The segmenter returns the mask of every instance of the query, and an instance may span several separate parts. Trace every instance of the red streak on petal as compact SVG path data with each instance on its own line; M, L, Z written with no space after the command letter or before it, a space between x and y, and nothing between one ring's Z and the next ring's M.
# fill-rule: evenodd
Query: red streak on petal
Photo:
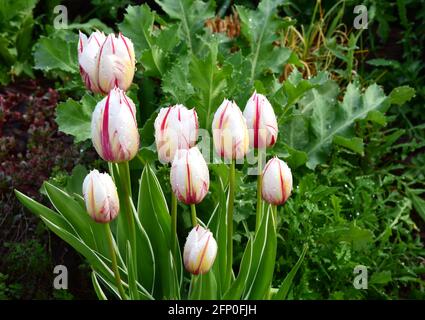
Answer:
M120 31L119 35L123 41L127 50L130 60L133 62L132 60L132 56L131 56L129 48L124 36L123 36L121 32Z
M279 170L280 182L281 191L282 197L282 202L279 203L282 204L286 201L286 196L283 176L282 174L282 170L280 161L278 161Z
M163 120L161 124L161 130L164 130L166 125L167 119L171 110L171 107L169 107Z
M201 266L202 266L203 261L205 257L206 251L207 250L209 241L211 237L210 233L208 236L208 238L204 247L202 251L200 261L198 266L196 270L195 269L195 274L199 274Z
M194 195L192 195L192 188L191 183L192 185L191 176L189 162L188 155L188 151L186 154L186 161L187 179L186 202L187 204L191 204L194 203Z
M94 185L93 178L90 178L91 186L91 199L92 213L96 218L95 208L95 204L94 189Z
M274 135L272 135L270 145L271 146L275 144L276 140Z
M102 55L104 46L107 41L107 38L102 45L99 52L97 63L97 68L98 72L97 79L97 85L99 89L102 93L106 93L106 91L104 91L100 84L99 77L100 62Z
M131 113L134 120L136 123L136 119L132 109L131 105L126 96L123 92L122 94L124 98L124 100Z
M116 36L112 35L111 38L112 52L114 55L115 53L114 37Z
M97 38L95 34L93 34L93 37L97 43L100 48L101 45Z
M221 115L220 114L219 129L221 129L223 124L224 118L224 116L227 110L229 103L229 101L228 101Z
M259 129L260 119L259 100L259 98L256 94L254 98L255 102L255 109L254 128L254 148L258 148Z
M113 159L109 136L109 101L111 93L109 93L107 97L107 98L103 115L102 127L101 132L101 141L103 158L108 161Z
M81 37L79 38L80 46L80 51L82 54L83 50L83 45Z

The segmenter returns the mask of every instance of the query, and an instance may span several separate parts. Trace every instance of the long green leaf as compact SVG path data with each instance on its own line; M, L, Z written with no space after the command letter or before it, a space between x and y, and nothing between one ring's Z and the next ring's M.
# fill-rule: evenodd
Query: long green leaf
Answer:
M171 221L168 209L164 195L160 185L151 167L148 163L144 168L140 182L138 206L139 219L149 238L152 246L155 257L155 262L156 274L155 281L154 296L158 298L178 298L179 294L179 287L175 285L176 281L175 277L180 273L173 269L177 267L180 271L179 265L175 266L170 258L171 251L170 246Z
M278 291L273 297L274 300L282 300L286 299L288 293L292 284L294 278L303 261L305 256L308 249L308 245L304 245L303 250L296 264L295 265L287 275L283 281Z

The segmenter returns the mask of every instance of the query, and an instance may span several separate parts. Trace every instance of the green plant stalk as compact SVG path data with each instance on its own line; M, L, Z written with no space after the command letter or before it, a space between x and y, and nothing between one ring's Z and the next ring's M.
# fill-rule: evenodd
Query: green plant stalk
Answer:
M315 5L311 21L309 27L309 28L305 37L305 43L303 55L303 60L305 60L308 54L308 52L310 48L311 34L316 16L318 8L320 4L321 0L316 0L316 5Z
M177 234L177 199L174 193L172 191L171 193L171 200L172 204L171 211L171 222L172 226L171 239L171 247L172 253L175 259L176 259L176 254Z
M125 293L124 289L122 285L121 279L118 268L116 254L113 242L113 238L109 223L105 223L107 224L104 224L106 233L111 257L112 267L116 283L120 296L122 300L127 300L127 297Z
M256 229L255 227L256 233L258 230L261 222L262 214L262 205L263 207L262 198L262 161L261 152L262 151L258 150L258 167L259 173L257 177L257 195L256 216Z
M123 202L124 206L123 211L125 212L129 226L130 232L130 242L132 250L133 257L137 257L136 238L136 233L134 217L132 206L131 183L129 166L128 162L123 162L117 164L119 176L119 183L122 194L123 192L124 200ZM137 274L137 267L135 266L135 270Z
M271 208L274 222L275 228L277 225L277 205L271 205Z
M195 204L191 204L190 206L191 210L191 219L193 227L196 227L198 225L196 213L196 208Z
M232 270L233 248L233 240L232 242L233 234L233 214L234 204L235 182L235 160L232 160L229 171L229 194L228 199L227 222L227 264L226 281L227 287L230 287L232 275Z

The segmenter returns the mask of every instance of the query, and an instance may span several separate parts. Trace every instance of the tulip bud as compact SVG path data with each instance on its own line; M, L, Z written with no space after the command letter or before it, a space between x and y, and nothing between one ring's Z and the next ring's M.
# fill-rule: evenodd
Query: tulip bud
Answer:
M129 88L132 82L135 70L135 56L133 44L130 39L126 38L120 33L116 38L114 34L109 34L101 47L97 59L97 84L102 93L107 93L116 86L125 91Z
M92 142L97 152L105 161L114 162L118 162L129 161L137 154L139 146L139 136L136 119L136 108L132 100L126 96L121 89L115 88L109 92L108 96L98 103L92 115L91 130Z
M255 92L248 101L243 113L246 119L250 138L250 146L254 148L262 148L269 147L275 144L278 132L277 120L272 106L268 100L264 95Z
M197 147L194 147L188 150L182 149L178 150L172 163L172 166L170 174L170 178L172 189L178 199L186 204L196 204L201 202L207 194L209 187L209 173L207 165L202 155Z
M170 107L161 109L154 123L155 131L155 139L159 160L163 163L168 163L172 162L177 150L182 149L189 149L195 145L198 135L198 118L195 109L188 110L185 106L180 104Z
M262 198L267 202L274 205L280 205L286 202L290 195L292 190L292 174L290 169L285 162L275 157L268 161L263 171L262 184Z
M118 215L119 209L119 200L115 184L110 176L106 173L101 173L97 170L93 170L85 177L83 184L83 194L87 210L92 219L100 223L107 223L113 220Z
M97 31L91 34L89 38L81 32L79 32L78 57L80 69L80 73L83 81L88 89L95 93L100 93L101 91L97 84L97 57L100 49L106 38L103 32Z
M218 154L226 159L242 159L248 151L249 143L249 137L245 118L239 108L234 101L232 102L226 99L225 99L216 112L212 123L213 137L215 149Z
M216 256L217 250L217 244L214 238L212 233L208 230L199 225L198 225L192 229L188 236L184 247L183 258L185 267L187 271L195 275L208 273L213 264Z

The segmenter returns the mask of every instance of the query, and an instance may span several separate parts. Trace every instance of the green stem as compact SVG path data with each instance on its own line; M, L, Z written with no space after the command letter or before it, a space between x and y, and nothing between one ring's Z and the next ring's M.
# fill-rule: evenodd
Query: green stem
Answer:
M262 214L262 209L263 205L262 200L262 156L261 150L258 150L258 169L259 173L257 177L257 197L256 218L256 231L258 231L261 222Z
M176 258L176 254L177 234L177 199L174 193L172 191L171 193L172 201L171 220L172 224L171 243L171 248L174 258Z
M193 227L196 227L198 225L196 213L196 208L195 204L192 204L190 205L191 209L191 218Z
M113 241L112 231L111 231L109 223L105 223L107 224L104 224L108 242L108 244L110 252L112 264L112 268L119 293L122 300L126 300L127 298L121 281L120 274L118 268L116 255L114 246Z
M275 205L271 205L271 208L273 216L275 226L277 226L277 206Z
M316 5L315 5L311 21L305 39L305 45L303 55L303 60L305 60L308 54L311 39L310 38L314 23L316 16L317 11L320 4L321 0L316 0Z
M232 160L229 171L229 192L228 201L227 224L227 278L226 284L227 282L228 288L230 286L232 277L232 270L233 248L233 214L234 204L235 182L235 160Z
M123 207L122 209L125 213L129 227L130 233L130 242L132 250L132 254L134 258L134 261L136 261L135 257L137 257L136 242L136 233L135 222L134 218L132 201L131 186L131 182L129 166L128 162L125 162L117 164L120 183L119 182L120 190L120 198L123 197L124 201L122 201ZM134 270L137 272L136 264Z

